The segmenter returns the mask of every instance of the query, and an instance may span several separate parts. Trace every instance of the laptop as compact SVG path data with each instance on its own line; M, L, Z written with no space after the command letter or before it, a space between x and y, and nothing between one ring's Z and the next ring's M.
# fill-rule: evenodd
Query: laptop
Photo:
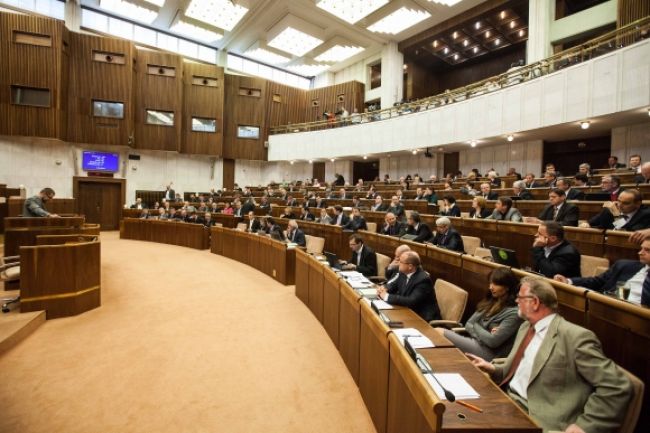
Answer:
M341 270L341 265L336 254L328 252L324 252L324 256L326 257L327 261L332 269L339 270Z
M496 263L515 268L519 268L519 264L516 255L516 251L508 249L494 246L490 246L491 255Z
M584 200L589 201L610 201L611 197L610 193L604 192L592 192L590 193L586 193L584 199Z

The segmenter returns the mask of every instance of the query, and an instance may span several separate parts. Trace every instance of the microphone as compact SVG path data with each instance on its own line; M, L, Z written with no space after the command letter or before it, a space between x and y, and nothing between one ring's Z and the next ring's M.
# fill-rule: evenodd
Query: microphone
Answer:
M409 355L416 363L416 364L420 369L423 374L430 374L442 390L444 394L446 399L451 402L454 402L456 399L455 395L449 390L444 387L437 378L430 365L426 359L419 354L413 347L410 343L408 339L411 336L404 336L404 346L406 350Z

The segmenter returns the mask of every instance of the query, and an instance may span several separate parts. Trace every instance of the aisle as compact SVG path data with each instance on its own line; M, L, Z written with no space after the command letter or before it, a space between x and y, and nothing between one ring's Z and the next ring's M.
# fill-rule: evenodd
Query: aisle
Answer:
M0 359L2 375L0 390L0 428L1 432L264 432L375 432L355 385L336 350L320 324L294 295L292 287L285 287L251 268L205 251L137 241L119 240L117 232L102 233L102 306L81 316L50 321Z

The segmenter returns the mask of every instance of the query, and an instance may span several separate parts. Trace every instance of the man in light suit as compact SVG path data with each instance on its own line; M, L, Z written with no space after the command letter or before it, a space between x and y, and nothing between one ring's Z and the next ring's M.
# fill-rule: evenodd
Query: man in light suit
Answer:
M474 365L490 374L493 380L506 388L509 396L524 408L535 421L546 431L563 431L567 433L614 433L620 425L632 393L631 384L623 372L603 354L599 340L592 332L567 321L557 314L557 295L550 283L540 277L528 277L523 279L517 300L520 317L526 320L521 326L512 350L507 358L494 360L491 364L477 356L467 354Z
M352 251L352 256L349 262L343 266L343 269L348 270L355 270L361 273L366 277L375 276L377 275L377 257L375 252L369 247L365 245L361 236L357 234L354 234L349 237L349 246Z

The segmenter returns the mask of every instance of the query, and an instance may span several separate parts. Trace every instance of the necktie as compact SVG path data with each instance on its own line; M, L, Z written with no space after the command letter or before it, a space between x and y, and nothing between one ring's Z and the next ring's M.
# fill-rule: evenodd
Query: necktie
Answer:
M650 307L650 271L648 271L645 279L644 280L642 285L641 304L642 305Z
M535 333L534 326L531 325L528 330L517 351L515 354L511 367L508 373L499 385L499 386L503 386L511 380L515 373L523 357L525 350L531 341Z
M554 208L553 216L553 220L555 221L557 217L559 210L559 208L557 207Z

